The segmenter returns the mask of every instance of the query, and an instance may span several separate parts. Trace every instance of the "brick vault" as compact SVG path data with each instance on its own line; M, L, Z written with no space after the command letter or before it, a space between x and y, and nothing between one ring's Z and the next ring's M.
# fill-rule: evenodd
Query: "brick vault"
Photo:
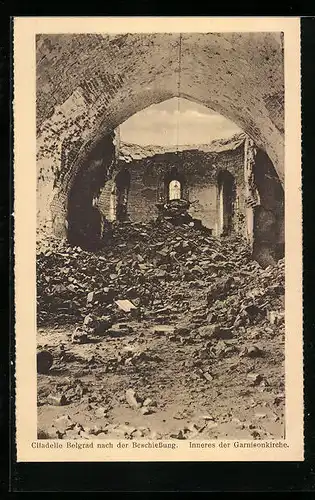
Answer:
M284 178L284 95L283 55L282 37L280 33L227 33L187 34L183 33L179 44L180 34L68 35L38 35L36 40L37 56L37 154L38 184L37 201L38 227L46 231L51 223L57 232L62 233L66 218L69 193L80 171L84 170L87 183L89 177L87 163L105 172L110 171L114 151L112 134L115 128L135 113L153 104L178 96L200 103L220 113L239 125L270 158L283 184Z

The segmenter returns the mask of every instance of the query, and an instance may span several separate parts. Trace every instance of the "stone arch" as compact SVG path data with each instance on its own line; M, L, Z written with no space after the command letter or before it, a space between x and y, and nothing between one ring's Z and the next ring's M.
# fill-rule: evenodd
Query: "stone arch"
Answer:
M101 194L101 188L105 183L113 167L112 160L114 150L112 136L106 136L86 157L81 169L68 181L66 186L61 183L54 196L51 211L53 214L60 213L65 214L66 222L66 227L65 234L71 244L81 246L92 250L97 248L103 235L103 231L104 217L95 202ZM60 223L59 218L55 216L55 220L59 222L58 227L54 226L54 232L61 236L62 227ZM61 211L60 207L63 203L63 210Z
M37 161L44 180L38 186L38 198L40 202L41 224L49 215L53 194L53 187L47 189L47 183L53 183L51 171L63 174L62 170L67 169L72 182L97 144L120 124L135 113L153 104L178 96L200 103L222 114L236 123L268 154L282 183L284 178L283 151L284 137L283 102L284 98L282 37L280 33L183 33L181 39L181 71L179 75L179 34L165 34L83 35L37 35ZM60 145L66 138L72 160L65 167L60 160ZM45 186L45 197L41 192Z

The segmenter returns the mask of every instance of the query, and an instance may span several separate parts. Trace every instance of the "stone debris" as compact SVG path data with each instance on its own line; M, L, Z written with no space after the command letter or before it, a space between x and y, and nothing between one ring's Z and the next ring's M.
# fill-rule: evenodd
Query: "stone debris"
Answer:
M87 389L80 380L76 379L68 380L68 382L58 383L54 386L52 390L47 394L46 399L44 396L42 403L48 402L47 404L55 406L63 406L68 405L74 402L78 402L82 400L83 396L87 393ZM41 402L41 398L39 398L39 402Z
M173 334L175 330L175 327L172 325L155 325L153 328L154 335L155 334L159 335L166 334Z
M151 412L150 408L147 407L147 406L143 406L140 408L140 412L144 415L150 414Z
M186 425L181 429L177 432L171 434L170 437L174 439L194 439L199 433L203 428L198 427L195 423L191 423Z
M203 372L203 375L206 380L211 381L213 380L213 376L208 372Z
M133 426L128 424L117 424L107 423L103 426L97 426L89 427L71 419L70 415L64 415L54 420L48 432L41 430L37 433L40 435L39 439L47 439L56 438L67 440L80 440L84 439L88 440L95 439L147 439L152 440L161 439L162 436L157 431L145 426Z
M89 340L87 333L81 328L79 327L77 327L76 331L73 333L71 339L72 343L76 343L80 344L87 343Z
M128 389L126 392L126 401L128 402L129 406L137 410L139 410L142 415L149 415L153 413L154 413L154 411L153 407L156 407L156 402L151 399L152 398L146 398L144 399L140 397L139 396L136 392L136 391L132 389Z
M268 318L271 324L278 325L279 325L284 322L284 311L269 311L268 314Z
M231 236L225 240L216 238L197 224L191 225L191 221L175 225L165 219L154 223L125 223L113 227L112 239L103 250L93 253L69 247L65 242L53 242L50 248L37 253L37 292L38 327L55 329L56 345L44 344L37 354L37 369L44 388L38 399L41 409L45 405L64 406L81 405L101 426L86 425L57 430L62 439L85 439L117 437L159 439L160 429L143 429L133 422L125 428L111 421L111 411L119 406L149 425L173 401L199 401L204 421L185 425L193 416L182 411L173 419L174 407L170 411L170 421L181 424L181 429L163 431L163 437L186 439L219 435L221 426L230 423L243 432L243 422L256 418L252 415L240 418L241 424L232 421L232 416L217 418L224 399L236 397L252 411L252 399L257 399L262 392L268 397L276 419L281 421L284 402L282 375L270 374L270 368L283 362L282 348L284 344L284 260L264 269L251 259L250 249L240 236ZM58 327L68 330L68 337L58 342ZM263 436L263 430L250 429ZM267 417L258 420L265 422Z
M107 417L107 409L103 407L99 407L95 412L96 417L101 418Z
M254 373L249 373L247 377L247 379L253 384L251 385L256 385L260 384L263 380L262 376L260 374Z
M240 356L246 356L252 358L261 357L263 356L263 352L258 346L254 345L252 346L245 346L243 350L240 354Z
M75 426L75 421L74 423L69 415L64 415L55 419L53 426L59 431L62 432L64 432L71 429Z
M87 334L94 335L106 335L108 331L113 325L114 320L110 315L97 317L88 314L84 319L82 327L82 331L86 332Z
M120 336L128 335L133 332L133 328L126 324L122 323L117 323L119 324L112 325L106 332L112 336L113 336L122 337Z

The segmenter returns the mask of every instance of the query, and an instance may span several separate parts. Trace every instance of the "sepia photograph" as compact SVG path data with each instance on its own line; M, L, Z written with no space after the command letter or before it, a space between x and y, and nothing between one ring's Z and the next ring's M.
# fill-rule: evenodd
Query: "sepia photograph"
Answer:
M281 33L179 34L69 35L38 35L36 40L37 116L38 142L37 150L38 196L37 213L38 437L73 438L109 437L195 439L284 437L284 230L283 149L282 138L284 111L283 50ZM253 139L239 125L250 131Z
M278 442L274 446L286 448L287 428L286 320L287 310L286 271L287 259L286 200L287 170L286 131L285 38L283 30L210 31L138 32L36 32L34 39L36 154L36 238L34 309L36 336L36 434L32 448L46 448L45 442L69 441L73 449L94 447L88 443L97 440L99 448L111 448L116 439L135 451L142 448L177 448L182 441L189 441L189 448L196 450L232 442L235 449L264 447L258 441Z

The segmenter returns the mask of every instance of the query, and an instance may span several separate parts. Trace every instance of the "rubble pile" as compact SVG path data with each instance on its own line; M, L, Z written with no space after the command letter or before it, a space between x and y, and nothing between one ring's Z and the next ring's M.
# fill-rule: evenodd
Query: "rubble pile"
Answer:
M73 421L69 415L63 415L63 416L56 418L48 430L49 432L40 430L38 433L38 439L76 439L106 439L111 438L122 439L139 439L143 438L151 440L159 439L163 438L158 433L145 426L137 426L137 427L126 424L111 424L88 426L83 426L79 422Z
M116 323L127 314L147 319L151 318L158 323L162 323L183 313L189 316L189 323L219 325L227 329L234 329L261 322L267 317L273 322L282 322L284 303L284 261L279 261L277 266L263 269L250 257L250 251L246 243L238 236L219 240L203 229L195 226L193 222L177 226L166 221L157 223L124 223L115 227L111 241L103 250L96 253L90 253L82 250L78 247L72 248L62 240L37 253L37 297L38 325L77 324L80 328L77 337L93 329L95 333L111 330L111 334L115 334ZM129 311L119 305L125 302L133 307ZM222 330L218 335L225 336Z

